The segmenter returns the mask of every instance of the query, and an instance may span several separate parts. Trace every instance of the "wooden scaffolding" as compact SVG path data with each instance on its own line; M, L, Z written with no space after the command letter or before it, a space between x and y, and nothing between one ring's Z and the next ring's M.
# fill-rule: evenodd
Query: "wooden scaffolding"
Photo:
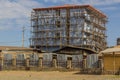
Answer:
M75 46L84 48L88 48L97 52L98 52L105 49L107 44L106 41L106 25L107 19L106 15L105 15L96 9L89 5L62 5L64 6L59 6L44 8L34 8L31 14L31 32L30 45L32 48L36 48L50 52L61 48L69 45L71 46Z

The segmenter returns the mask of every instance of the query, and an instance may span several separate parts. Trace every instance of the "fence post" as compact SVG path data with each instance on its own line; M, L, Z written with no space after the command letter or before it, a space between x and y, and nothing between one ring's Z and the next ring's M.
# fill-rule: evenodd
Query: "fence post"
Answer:
M54 55L53 53L52 58L52 64L53 66L51 67L57 68L57 55L56 54Z
M29 67L29 56L27 56L26 59L26 67Z
M16 56L17 55L13 54L12 63L13 67L16 67Z
M0 70L2 70L3 64L3 56L0 56Z
M39 59L38 63L39 61L38 65L41 69L43 66L42 61L43 63L43 57L39 57Z
M57 60L55 59L53 59L53 67L56 68L57 68Z
M87 67L87 60L86 62L87 55L85 53L83 56L83 69L86 69Z
M99 56L98 65L99 63L99 68L102 69L103 69L103 67L102 56Z
M70 69L72 68L72 57L68 57L67 60L67 68Z

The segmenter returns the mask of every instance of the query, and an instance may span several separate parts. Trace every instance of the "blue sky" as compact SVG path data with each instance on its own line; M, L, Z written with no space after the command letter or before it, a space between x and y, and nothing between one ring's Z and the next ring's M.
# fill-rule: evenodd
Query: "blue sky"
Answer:
M22 28L24 25L25 29L25 46L27 47L29 46L30 28L30 18L31 12L33 8L37 8L53 6L68 4L73 4L82 5L87 4L91 5L96 8L98 9L108 16L108 22L106 26L107 28L107 33L106 31L107 36L107 40L108 46L112 46L116 45L116 40L119 36L120 38L120 0L0 0L0 46L22 46Z

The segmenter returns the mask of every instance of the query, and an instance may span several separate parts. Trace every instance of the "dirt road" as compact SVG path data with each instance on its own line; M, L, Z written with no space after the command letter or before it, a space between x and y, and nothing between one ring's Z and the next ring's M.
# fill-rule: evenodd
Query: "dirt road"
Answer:
M120 76L106 75L90 75L76 74L79 72L66 72L52 71L45 71L41 72L31 71L0 71L0 80L120 80Z

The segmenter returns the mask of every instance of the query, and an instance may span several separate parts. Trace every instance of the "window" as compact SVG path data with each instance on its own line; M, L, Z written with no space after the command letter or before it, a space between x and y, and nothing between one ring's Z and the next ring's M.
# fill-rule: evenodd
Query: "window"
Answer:
M59 29L60 25L60 21L56 21L56 25Z
M56 38L59 39L60 39L60 33L57 32L55 35Z
M72 57L67 57L67 60L72 60Z
M56 10L56 15L59 16L60 16L60 10Z

